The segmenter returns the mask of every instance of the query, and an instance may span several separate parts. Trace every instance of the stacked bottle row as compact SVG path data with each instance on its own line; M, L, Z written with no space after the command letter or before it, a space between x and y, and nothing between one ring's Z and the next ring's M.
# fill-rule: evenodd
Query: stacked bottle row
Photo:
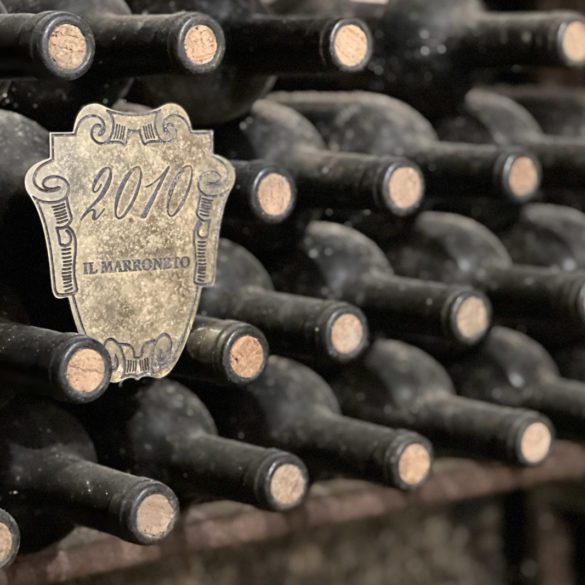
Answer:
M585 21L577 13L490 13L476 0L394 0L386 5L340 0L210 0L1 0L0 39L6 50L0 58L0 146L0 244L0 311L1 440L10 456L0 463L0 564L10 564L18 550L36 550L59 540L78 525L93 527L138 544L157 543L172 531L181 505L225 498L281 513L302 505L312 482L334 476L349 476L404 490L417 489L430 476L434 456L457 456L532 467L546 461L556 437L581 439L585 426L585 273L581 262L585 217L580 210L582 128L581 96L522 88L471 89L479 82L515 67L582 67L585 63ZM203 292L199 313L180 361L169 379L110 386L111 365L107 350L96 341L76 332L67 306L51 296L47 257L38 217L23 185L26 170L49 155L49 130L70 130L79 107L95 101L133 112L174 101L185 107L196 127L214 128L216 151L232 161L237 180L227 206L214 285Z

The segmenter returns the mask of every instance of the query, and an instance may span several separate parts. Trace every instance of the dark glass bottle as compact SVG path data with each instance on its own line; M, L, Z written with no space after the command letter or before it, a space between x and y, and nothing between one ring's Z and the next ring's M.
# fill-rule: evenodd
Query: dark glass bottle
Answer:
M544 132L551 135L582 139L585 135L585 94L581 88L575 87L522 85L516 86L497 87L497 91L512 99L530 112Z
M95 41L91 30L84 20L69 12L57 11L46 11L36 14L27 13L26 8L15 14L8 14L4 5L0 2L0 47L2 56L0 60L0 77L10 80L25 78L54 78L66 80L76 79L84 75L92 65L95 53ZM10 85L10 81L0 82L0 89L3 93Z
M448 140L462 140L479 143L494 143L500 146L524 146L536 154L543 167L543 187L548 199L556 200L555 189L581 189L585 183L585 144L578 140L545 135L532 116L521 106L509 98L490 91L474 90L468 94L462 107L462 113L437 124L437 130L441 138Z
M18 553L20 546L20 530L16 522L12 516L5 511L0 509L0 568L6 567L14 561Z
M506 229L498 234L514 262L521 264L527 264L552 268L568 272L580 271L585 270L585 214L578 210L565 206L541 203L533 203L521 209L516 221Z
M270 89L275 81L275 75L292 74L309 74L337 71L351 72L363 69L371 57L372 40L369 29L364 23L354 18L344 19L335 18L336 14L328 13L321 19L271 16L260 0L129 0L134 12L151 14L171 12L178 10L198 11L211 15L220 22L226 33L226 52L224 64L214 73L199 79L180 79L175 76L139 80L131 93L138 101L154 106L170 101L181 104L188 112L195 125L213 125L242 117L249 111L253 103Z
M264 334L255 327L239 321L215 319L198 316L188 339L182 355L172 374L175 378L210 382L216 384L246 384L256 379L265 368L268 357L268 345Z
M384 247L397 273L405 276L471 284L485 292L493 304L496 316L509 322L529 325L534 322L562 329L567 336L570 332L576 334L585 333L585 274L566 274L558 270L513 263L504 246L492 232L472 219L450 213L424 212L415 219L410 231L400 240Z
M364 315L359 309L347 303L276 292L269 275L257 259L242 247L222 238L220 242L216 273L216 284L203 291L199 310L201 314L223 319L236 319L252 324L264 333L273 352L293 357L314 364L344 363L357 357L365 348L368 342L368 326Z
M80 408L76 411L88 430L96 447L100 461L117 468L160 480L172 487L182 501L193 501L226 498L250 504L274 511L283 511L298 506L304 500L308 486L308 476L304 464L294 455L275 449L268 449L217 436L217 429L209 413L197 397L183 385L170 380L152 380L122 392L110 392L111 396L88 407ZM111 421L107 428L100 422L104 420Z
M95 39L96 56L90 73L77 82L61 81L47 81L42 84L24 81L13 81L0 99L1 107L25 114L52 130L70 130L78 110L87 103L96 101L110 106L128 91L133 77L171 71L175 74L202 74L214 70L222 60L225 44L221 27L213 18L201 13L183 13L158 15L131 14L130 9L124 0L6 0L4 3L9 12L38 12L55 9L67 10L83 18L91 28Z
M421 167L423 171L429 198L449 201L455 197L477 198L483 196L518 204L528 202L537 194L540 183L540 165L530 153L517 148L440 141L431 124L415 110L405 103L384 95L367 92L276 92L270 98L299 112L315 125L331 150L345 152L350 151L379 156L406 156Z
M449 376L442 366L429 355L417 348L398 341L381 339L376 341L360 360L335 373L328 379L339 401L344 414L378 424L406 428L423 434L431 440L436 450L452 455L472 457L487 457L523 465L535 465L541 463L550 451L545 447L551 445L552 430L547 419L532 411L489 404L457 395ZM535 436L541 437L537 444L532 441Z
M62 538L76 525L82 525L105 531L135 543L148 544L158 542L168 534L174 525L178 512L176 497L168 487L159 482L117 471L96 463L94 447L86 433L73 417L49 401L12 398L0 408L0 423L2 427L1 448L5 455L0 466L0 503L17 520L22 535L21 548L26 551L41 548Z
M480 0L391 0L385 3L381 15L379 3L363 3L350 0L338 0L332 3L319 0L302 0L287 9L310 14L321 14L323 10L336 10L338 14L350 15L359 14L370 25L375 41L373 55L366 72L353 76L307 80L304 87L366 89L395 96L413 105L419 110L433 117L455 111L468 90L495 70L508 70L521 66L548 67L581 67L585 62L585 24L579 12L551 11L502 13L487 11ZM290 84L299 88L298 80Z
M278 289L301 294L311 294L326 298L343 300L357 305L364 311L372 327L392 337L421 342L432 340L448 342L460 346L474 345L482 339L490 327L492 309L483 294L467 286L447 285L436 281L397 277L383 251L371 240L351 228L331 222L312 222L308 226L295 251L279 263L274 263L273 278Z
M287 359L272 356L262 377L244 388L231 388L221 392L214 388L195 388L214 418L222 435L239 438L258 444L287 449L299 455L307 464L313 476L329 473L341 473L406 489L415 488L426 479L430 471L432 457L429 443L420 435L407 431L391 429L342 416L337 402L331 389L324 380L307 367Z
M558 370L552 358L541 345L522 333L507 328L495 327L481 347L448 365L448 370L454 381L459 393L467 397L508 406L529 408L541 412L551 419L560 436L583 436L585 415L585 385L560 377Z
M215 135L218 152L233 159L267 159L281 164L289 170L296 181L298 189L297 206L301 208L320 208L377 209L398 217L404 217L412 214L420 207L424 193L424 179L417 165L402 157L380 157L362 154L334 152L327 149L325 143L317 130L308 120L293 110L269 100L260 100L254 104L249 116L240 123L218 128Z

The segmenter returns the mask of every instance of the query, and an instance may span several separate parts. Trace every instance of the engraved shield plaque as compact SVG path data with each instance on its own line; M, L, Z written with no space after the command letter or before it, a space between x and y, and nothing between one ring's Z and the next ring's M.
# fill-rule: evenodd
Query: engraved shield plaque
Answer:
M48 248L53 292L56 297L69 299L78 330L103 343L111 356L114 382L147 376L162 377L168 374L178 359L193 324L202 287L213 283L220 225L227 196L235 181L234 170L227 161L213 154L213 134L208 131L192 131L186 111L172 103L145 113L124 113L91 103L80 111L72 133L51 133L51 158L32 166L26 177L26 187L40 215Z

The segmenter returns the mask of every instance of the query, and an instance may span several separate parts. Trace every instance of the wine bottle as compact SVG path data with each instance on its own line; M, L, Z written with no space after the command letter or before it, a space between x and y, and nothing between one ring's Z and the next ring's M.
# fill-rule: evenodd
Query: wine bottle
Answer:
M487 457L521 465L539 465L548 455L552 441L552 429L547 419L532 411L489 404L457 395L449 376L442 366L428 354L413 346L394 340L378 339L359 360L336 372L328 380L339 401L344 414L381 425L406 428L426 435L437 450L456 456Z
M20 531L16 522L12 516L5 511L0 509L0 568L6 567L14 561L18 553L20 545Z
M0 100L2 108L15 110L32 118L52 130L69 130L79 109L88 102L97 101L110 106L128 91L133 77L171 72L175 75L182 73L187 76L212 72L223 59L225 43L221 26L208 15L196 12L158 15L132 15L125 0L6 0L4 3L9 12L37 12L60 8L64 8L83 18L91 28L95 39L95 58L91 72L78 82L54 81L41 84L23 81L14 81Z
M26 78L54 78L66 80L74 80L84 75L92 65L95 53L95 43L93 34L86 22L74 14L62 11L45 11L38 14L31 14L24 10L16 14L7 14L6 7L0 2L0 46L2 54L0 61L0 78L12 80ZM10 86L10 81L0 83L0 88L4 91Z
M560 436L583 436L585 413L585 386L581 383L561 378L553 359L541 345L522 333L502 327L494 327L481 347L448 365L448 370L454 381L459 393L467 397L508 406L529 408L541 412L551 419Z
M389 214L403 217L414 213L420 206L424 192L424 179L417 165L402 157L379 157L361 154L332 152L326 149L326 145L315 127L305 118L292 109L268 100L260 100L254 105L250 114L242 123L229 125L218 129L215 135L218 152L233 159L247 159L264 158L281 164L290 170L298 186L297 207L302 208L324 208L329 206L338 208L383 210Z
M220 242L217 261L215 286L207 288L203 292L199 308L200 314L222 319L236 319L252 324L265 334L272 351L316 364L344 363L357 357L366 347L368 340L368 326L362 311L348 303L275 292L270 277L258 260L243 248L223 238Z
M558 270L513 263L504 246L492 232L474 220L453 214L429 211L419 215L413 223L410 231L400 240L384 247L397 273L404 276L472 284L485 292L494 306L495 314L512 322L525 324L535 321L564 328L565 332L572 330L585 333L585 274L566 274Z
M554 268L567 272L581 271L585 269L585 214L578 210L565 206L541 203L533 203L522 208L516 221L506 229L498 234L513 261L517 263Z
M291 74L311 74L332 71L352 72L362 70L367 64L371 56L372 39L368 27L356 18L343 19L335 18L329 13L319 19L271 16L260 0L130 0L129 4L135 12L156 14L181 10L205 12L216 18L225 30L227 47L224 64L213 74L201 79L181 79L169 76L138 80L132 92L134 98L149 105L159 105L167 101L179 103L186 109L195 125L221 123L240 118L248 112L254 102L268 91L275 81L275 75Z
M294 210L296 199L296 183L286 168L272 162L263 160L246 161L232 160L231 163L236 170L236 182L228 200L225 213L225 223L233 229L234 222L244 223L245 222L275 224L280 223L289 217Z
M16 296L11 290L0 284L0 379L4 384L18 387L19 392L31 392L65 402L85 403L98 399L108 387L111 374L110 357L102 344L84 335L70 332L64 333L31 326L29 317Z
M454 197L470 197L487 196L518 204L527 202L537 194L540 183L540 169L538 161L528 152L515 148L439 141L431 124L415 110L403 102L383 95L366 92L279 92L271 94L270 98L299 112L313 123L331 150L345 152L350 151L380 156L406 156L420 166L424 174L428 198L450 200Z
M495 143L501 146L512 145L522 145L534 152L540 161L543 169L543 187L549 200L555 200L555 188L581 189L585 183L585 145L580 141L575 139L546 136L535 120L526 110L509 98L484 90L473 90L466 96L462 114L436 124L438 133L445 140L463 140L480 143Z
M176 497L168 487L159 482L117 471L96 463L95 449L85 431L73 417L49 401L14 398L0 408L0 423L2 427L1 447L3 452L9 454L1 463L0 499L4 508L16 519L22 534L21 548L25 551L41 548L62 538L76 525L83 525L108 532L131 542L142 544L156 543L166 536L174 525L178 512ZM10 388L15 393L19 392L17 388Z
M173 377L198 381L205 381L217 384L246 384L256 379L265 368L268 357L268 345L264 334L256 328L246 323L230 320L221 320L198 316L192 329L181 357L173 372Z
M136 386L126 392L112 392L110 397L88 407L78 408L78 414L94 441L101 461L118 469L127 469L135 473L160 480L172 487L182 501L198 501L225 498L251 504L268 510L283 511L296 507L304 501L308 486L308 475L304 465L295 455L276 449L268 449L217 436L217 429L209 413L197 397L183 385L170 380L153 380ZM107 429L101 422L105 419L112 421Z
M580 88L549 86L519 85L521 86L512 86L498 87L497 91L510 98L527 110L547 135L551 135L582 139L585 135L585 95Z
M222 435L243 439L250 442L289 450L301 457L309 467L312 477L327 473L341 473L409 490L420 485L429 475L432 458L430 445L423 437L412 432L387 428L342 416L332 391L323 379L307 367L288 359L272 356L264 373L253 383L242 388L231 388L219 391L212 387L196 387L195 390L209 409Z
M287 81L287 87L366 89L391 95L407 102L431 117L454 113L468 90L494 70L501 69L507 70L521 66L581 67L585 62L585 24L579 12L554 11L502 13L487 11L480 0L393 0L385 3L381 17L379 3L355 2L351 0L339 0L333 4L338 14L354 15L358 6L359 13L370 26L375 40L372 59L366 72L353 76ZM331 3L310 0L296 3L293 10L310 14L321 14L323 10L332 9Z
M413 278L404 278L394 275L392 268L382 250L373 242L355 230L332 222L312 222L308 226L294 253L276 263L273 269L274 282L279 290L346 301L357 305L364 311L371 325L391 337L420 342L427 339L442 340L461 346L473 345L481 340L489 329L491 318L490 306L484 295L467 286L450 285Z

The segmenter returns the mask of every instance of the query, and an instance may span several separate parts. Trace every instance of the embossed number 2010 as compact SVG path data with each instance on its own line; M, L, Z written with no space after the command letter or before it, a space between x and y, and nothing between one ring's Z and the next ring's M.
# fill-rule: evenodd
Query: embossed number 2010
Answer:
M117 219L121 220L125 218L135 206L142 189L143 173L141 166L134 166L126 172L118 184L114 194L114 214ZM175 217L183 208L188 198L193 183L193 168L189 165L183 165L174 175L168 187L166 195L166 211L169 217ZM88 214L95 221L103 215L105 208L98 211L97 206L108 194L112 186L113 172L111 167L103 167L96 175L92 184L92 192L98 195L80 217L82 221ZM152 192L139 216L143 219L147 218L157 199L163 185L169 174L170 169L168 165L153 181L145 185L143 189L148 190L152 188ZM179 188L183 182L184 189Z

